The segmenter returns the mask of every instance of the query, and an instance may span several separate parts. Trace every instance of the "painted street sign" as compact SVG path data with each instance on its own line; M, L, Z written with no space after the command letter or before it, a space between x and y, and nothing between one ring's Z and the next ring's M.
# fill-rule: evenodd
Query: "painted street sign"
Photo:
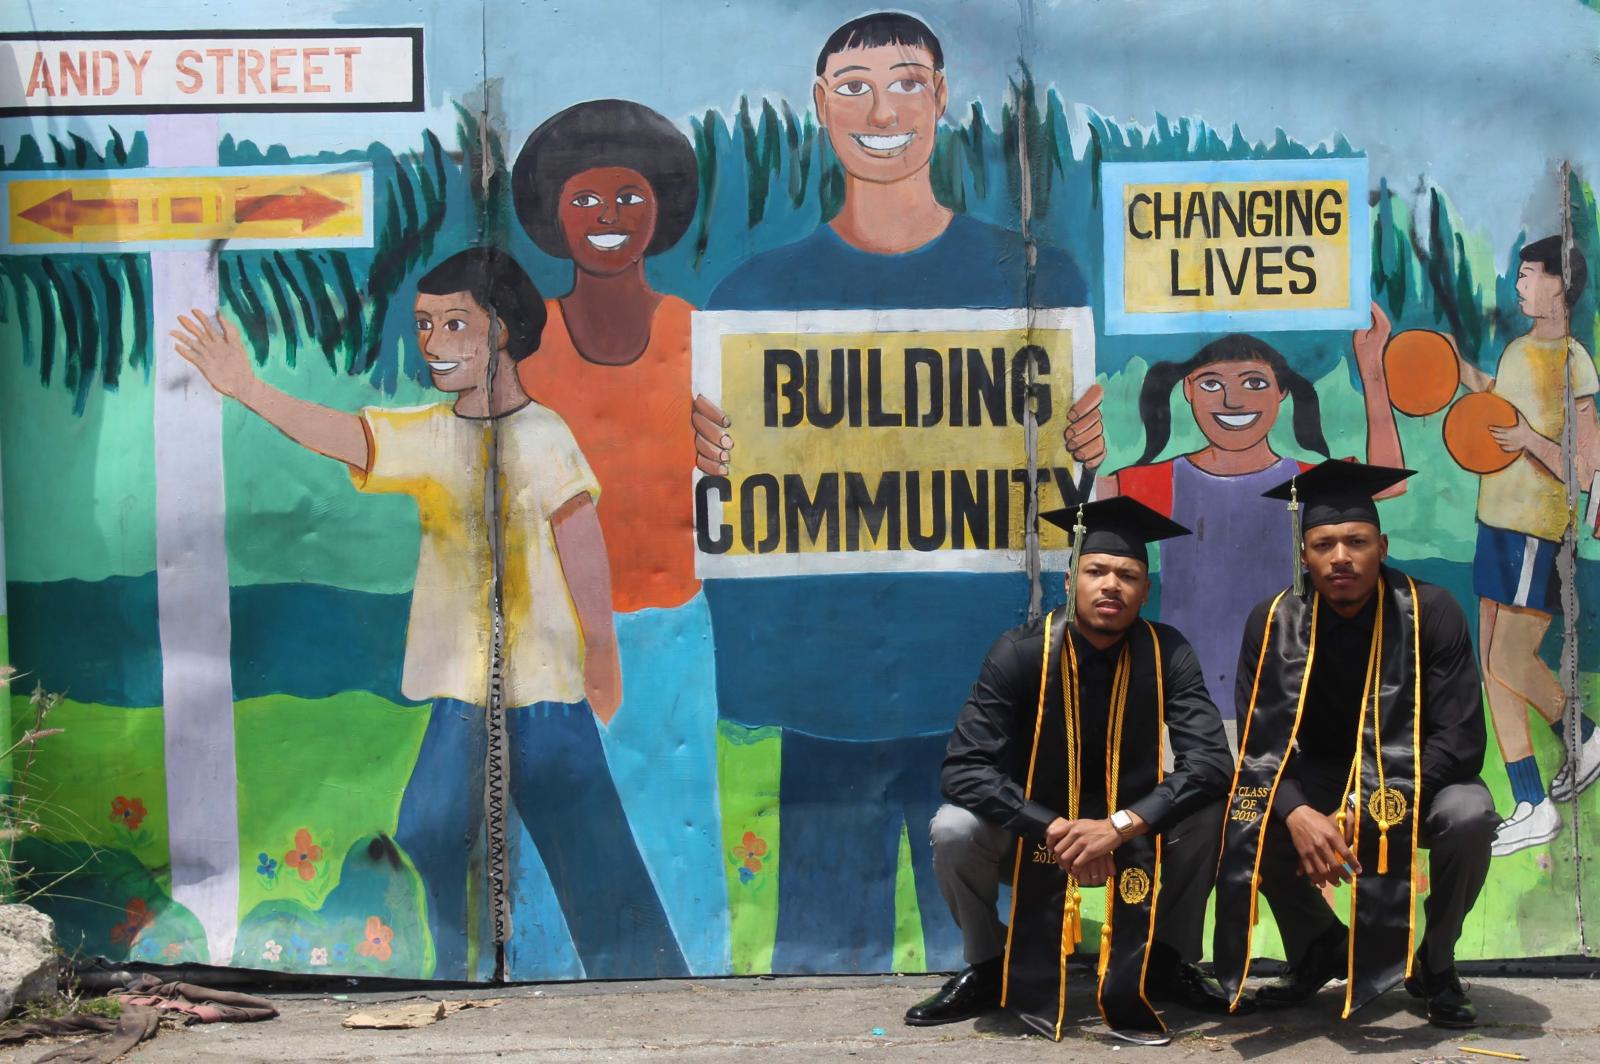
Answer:
M423 109L423 31L419 28L349 29L335 33L318 30L261 30L197 32L98 32L0 35L0 117L42 114L333 111L418 111Z
M372 245L372 192L369 166L308 166L34 173L11 176L4 181L5 251L12 253L94 250L204 249L221 240L233 251L286 246L363 247Z

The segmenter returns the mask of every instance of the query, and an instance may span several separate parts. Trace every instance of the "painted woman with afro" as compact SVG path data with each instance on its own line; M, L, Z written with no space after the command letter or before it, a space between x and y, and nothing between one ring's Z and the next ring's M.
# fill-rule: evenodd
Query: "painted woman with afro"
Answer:
M563 416L590 462L602 489L597 509L611 562L613 599L623 669L651 680L630 686L605 740L612 769L685 955L696 974L727 970L728 920L716 788L716 695L709 612L695 574L691 476L693 453L690 303L650 286L645 259L675 246L697 212L699 173L695 152L684 133L656 111L632 101L608 99L578 103L548 118L530 134L512 166L511 191L517 216L532 241L548 255L572 262L571 290L547 302L548 320L539 353L517 367L528 393Z

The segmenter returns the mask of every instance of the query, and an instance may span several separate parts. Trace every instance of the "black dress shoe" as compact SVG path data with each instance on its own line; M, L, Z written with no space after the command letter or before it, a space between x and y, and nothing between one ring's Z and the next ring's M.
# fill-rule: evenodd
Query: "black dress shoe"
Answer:
M1152 1001L1179 1005L1198 1012L1217 1014L1229 1014L1229 999L1218 981L1208 976L1196 965L1182 959L1176 951L1162 943L1156 941L1150 947L1144 985L1146 996ZM1250 998L1241 998L1235 1015L1254 1011L1255 1005Z
M1286 1007L1302 1004L1309 1000L1329 981L1346 973L1348 962L1348 933L1343 924L1336 921L1331 927L1312 942L1299 962L1277 981L1260 987L1256 992L1255 999L1263 1007Z
M1427 973L1423 952L1419 950L1413 969L1413 975L1405 981L1405 987L1412 996L1425 1001L1428 1021L1435 1026L1443 1028L1471 1028L1477 1025L1476 1009L1466 994L1454 965L1442 973Z
M969 967L946 982L940 991L909 1009L905 1015L905 1024L913 1026L931 1026L962 1021L974 1017L999 1006L1001 991L1001 960L997 959Z

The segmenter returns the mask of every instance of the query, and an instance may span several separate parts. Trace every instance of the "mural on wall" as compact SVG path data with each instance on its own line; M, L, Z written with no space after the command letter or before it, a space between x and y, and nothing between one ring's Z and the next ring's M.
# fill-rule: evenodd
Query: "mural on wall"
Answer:
M1162 545L1151 612L1189 635L1227 719L1243 618L1290 573L1290 518L1259 492L1329 455L1421 470L1382 505L1393 557L1473 610L1499 758L1484 769L1502 815L1492 879L1460 943L1463 957L1584 951L1577 901L1600 902L1581 870L1600 763L1592 712L1570 714L1558 643L1573 640L1584 706L1600 672L1591 627L1600 447L1594 343L1600 228L1583 147L1553 119L1516 126L1551 164L1477 175L1417 147L1427 116L1379 114L1349 86L1301 87L1302 109L1241 86L1201 56L1182 80L1096 4L1031 5L980 15L953 3L866 15L844 2L720 15L683 2L605 0L606 15L664 19L659 70L602 68L592 20L478 0L469 23L495 28L466 49L448 4L347 2L331 15L297 2L244 30L188 3L134 18L102 4L0 39L0 482L4 489L0 645L24 676L10 691L12 734L38 723L33 685L60 695L21 786L44 827L17 845L50 910L74 946L114 958L465 980L952 969L960 942L933 881L927 832L947 733L992 640L1061 596L1065 538L1035 515L1080 497L1131 496L1197 531ZM1250 23L1270 38L1287 18L1219 0L1191 13L1199 38ZM1395 59L1332 35L1317 47L1404 81ZM1530 25L1600 28L1580 4L1543 0ZM751 34L749 55L712 55L733 17ZM535 70L518 41L564 42ZM1377 34L1399 17L1364 5Z

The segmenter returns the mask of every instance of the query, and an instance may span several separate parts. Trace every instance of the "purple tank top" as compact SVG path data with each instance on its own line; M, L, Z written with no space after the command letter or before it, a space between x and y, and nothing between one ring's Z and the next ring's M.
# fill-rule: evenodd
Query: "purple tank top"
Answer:
M1177 628L1190 641L1204 671L1208 691L1225 720L1235 718L1234 683L1243 625L1252 607L1292 583L1294 557L1288 512L1282 502L1263 498L1260 494L1299 472L1299 463L1286 457L1260 472L1230 477L1213 476L1199 469L1184 456L1173 461L1172 518L1196 533L1161 542L1161 620Z

